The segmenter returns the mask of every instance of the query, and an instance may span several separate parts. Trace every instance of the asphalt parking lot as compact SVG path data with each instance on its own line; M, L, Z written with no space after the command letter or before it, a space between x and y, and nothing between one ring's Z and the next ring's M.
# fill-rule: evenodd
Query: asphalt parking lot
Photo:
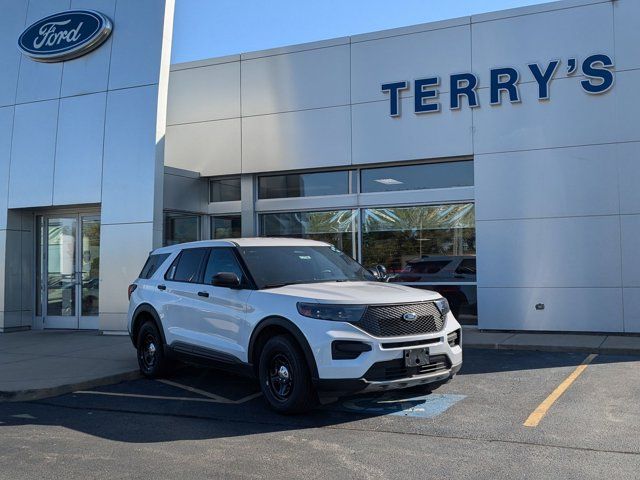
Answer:
M286 417L268 411L254 382L217 371L183 366L161 381L142 379L35 402L0 404L0 478L231 478L581 478L640 479L640 357L466 349L463 371L451 382L428 396L412 390L349 397L330 401L307 415Z

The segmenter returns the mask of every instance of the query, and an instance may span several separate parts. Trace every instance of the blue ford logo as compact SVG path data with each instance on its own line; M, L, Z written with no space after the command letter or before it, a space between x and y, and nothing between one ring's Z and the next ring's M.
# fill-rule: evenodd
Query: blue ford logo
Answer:
M403 320L410 322L415 321L418 317L419 316L415 313L413 312L409 312L404 314L403 315Z
M112 31L112 22L105 16L98 12L90 10L73 10L52 15L35 22L24 31L19 38L18 45L22 52L34 60L42 62L59 62L75 58L85 54L96 48L106 40Z

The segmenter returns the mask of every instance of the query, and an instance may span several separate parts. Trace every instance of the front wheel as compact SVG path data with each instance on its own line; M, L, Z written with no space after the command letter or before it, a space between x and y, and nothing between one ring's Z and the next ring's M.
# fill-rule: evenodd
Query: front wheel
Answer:
M295 341L290 336L280 335L268 340L261 352L258 367L259 378L262 392L270 407L278 413L288 414L299 413L310 410L315 406L317 397L312 385L310 373L303 353Z

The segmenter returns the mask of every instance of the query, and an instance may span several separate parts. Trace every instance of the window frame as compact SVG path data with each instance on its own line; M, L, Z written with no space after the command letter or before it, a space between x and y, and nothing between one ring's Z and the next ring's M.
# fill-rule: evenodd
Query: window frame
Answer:
M164 280L178 283L191 284L200 284L203 282L201 281L203 274L203 267L205 263L208 259L209 252L206 251L203 257L200 262L196 276L196 281L174 280L175 270L171 277L168 276L175 264L176 269L182 256L185 251L190 250L208 250L209 247L190 247L190 248L182 248L176 257L165 272L164 276Z
M241 175L227 175L225 176L217 176L209 178L208 184L207 185L208 189L207 194L207 203L212 204L222 204L234 202L238 202L242 201L242 179ZM212 184L215 182L221 182L225 180L238 180L239 184L239 198L231 200L222 200L214 201L212 198Z
M239 252L237 251L237 247L231 246L212 246L210 247L204 247L208 249L205 260L202 266L201 279L200 284L208 287L217 288L227 288L214 285L205 281L204 276L209 260L214 249L226 249L230 250L243 274L243 279L241 279L240 290L256 290L256 284Z

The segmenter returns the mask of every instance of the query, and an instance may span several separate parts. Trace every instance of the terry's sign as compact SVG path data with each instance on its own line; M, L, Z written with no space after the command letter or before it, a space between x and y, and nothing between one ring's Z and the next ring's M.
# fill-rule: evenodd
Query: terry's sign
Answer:
M106 40L112 31L112 23L106 16L98 12L90 10L74 10L55 14L42 19L29 26L19 37L18 44L22 52L34 60L42 62L59 62L75 58L85 54L96 48Z
M600 94L609 90L614 84L613 62L609 56L602 54L588 56L579 66L585 79L580 82L582 89L588 94ZM519 103L521 99L519 88L520 74L514 67L490 69L490 105L501 105L504 96L512 103ZM449 109L454 110L461 108L462 100L465 96L469 107L475 108L480 106L477 90L480 86L478 76L473 73L461 73L450 75L448 87L450 94ZM414 114L439 112L442 104L438 101L441 82L439 77L428 77L413 80ZM554 60L545 65L533 63L527 65L537 85L539 100L548 100L550 96L550 85L560 66L560 60ZM410 91L410 84L406 81L381 84L381 92L389 94L391 117L400 116L400 106L401 92ZM567 62L567 75L571 76L577 73L579 67L577 58L570 58Z

